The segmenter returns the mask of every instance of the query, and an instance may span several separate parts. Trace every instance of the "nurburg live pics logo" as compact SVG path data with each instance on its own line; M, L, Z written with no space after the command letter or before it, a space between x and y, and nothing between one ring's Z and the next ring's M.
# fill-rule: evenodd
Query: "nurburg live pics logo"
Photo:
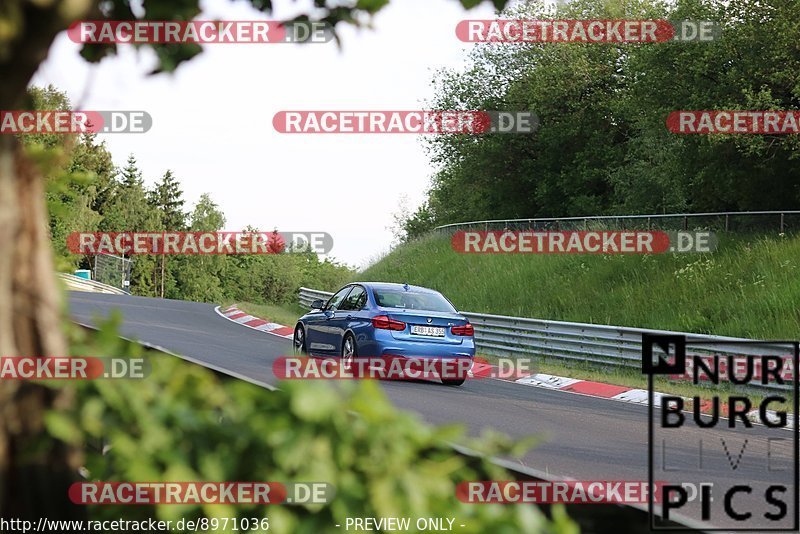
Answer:
M748 532L797 532L800 527L799 503L800 443L798 439L798 342L729 340L697 341L682 335L642 334L642 372L648 375L648 475L651 488L654 480L663 481L656 492L649 492L650 530L694 530L674 523L676 514L703 520L703 531ZM654 392L654 375L686 375L688 366L693 388L705 387L714 395L709 402L697 395L690 399ZM746 393L755 393L757 402L752 402ZM659 502L660 513L655 512Z

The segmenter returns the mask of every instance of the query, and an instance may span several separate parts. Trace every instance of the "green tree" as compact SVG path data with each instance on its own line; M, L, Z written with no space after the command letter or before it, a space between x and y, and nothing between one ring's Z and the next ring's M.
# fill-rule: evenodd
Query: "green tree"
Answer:
M57 259L57 269L69 270L81 263L87 267L89 261L72 256L67 249L66 238L71 232L88 232L97 230L101 217L97 206L114 173L111 155L103 144L95 144L95 134L74 135L44 134L21 135L22 143L40 158L41 169L45 179L47 209L49 216L49 233ZM29 89L30 100L36 110L72 109L70 101L65 93L50 85L45 88L34 86Z
M163 231L163 226L159 211L149 202L142 175L135 158L131 153L128 158L126 165L121 171L114 184L100 224L101 230L109 232L146 232ZM132 264L130 289L133 294L144 296L158 296L157 273L157 261L154 255L136 255Z
M186 230L186 213L183 212L183 207L185 203L183 199L183 192L180 187L180 184L171 171L167 170L159 182L157 182L149 193L148 198L151 205L159 211L161 222L164 228L171 231L182 231Z
M113 188L116 171L111 154L108 150L104 141L97 143L96 138L97 134L87 133L82 135L71 154L70 165L67 169L67 173L73 177L82 174L86 176L86 190L92 200L91 209L102 216L109 200Z
M168 169L160 181L156 183L152 190L148 194L148 200L150 204L158 213L161 225L166 231L184 231L186 227L186 215L182 210L184 203L182 190L179 183ZM159 258L159 271L157 277L160 297L165 298L165 285L171 290L175 285L173 269L168 267L169 262L166 255L162 254Z
M37 355L67 354L67 347L61 324L60 294L53 275L54 265L47 219L43 159L37 150L27 148L14 136L0 136L0 318L0 355ZM45 439L44 413L55 405L63 409L71 403L69 395L40 386L2 381L0 385L0 404L4 409L0 427L0 516L12 511L18 516L56 519L83 515L86 511L70 505L64 489L80 464L82 458L61 441ZM146 1L135 10L128 0L49 0L33 2L26 0L5 0L0 12L0 110L32 109L27 87L57 36L75 20L130 20L144 17L150 20L190 20L202 12L198 1L190 0L175 3ZM387 4L386 0L360 1L348 6L333 0L319 0L293 20L305 21L313 18L335 27L339 22L360 25ZM174 71L178 65L203 51L199 45L150 44L157 60L156 72ZM86 45L80 53L88 60L97 61L117 51L114 45ZM251 0L250 5L266 13L272 13L273 1ZM115 192L111 205L114 223L127 222L117 214L122 210ZM462 0L463 5L474 5L474 0ZM506 0L495 0L495 5L502 7ZM27 310L22 316L16 310Z
M227 297L223 288L223 279L228 266L229 259L223 255L202 255L177 256L172 263L175 265L175 293L166 295L172 298L178 298L203 302L222 302ZM225 216L217 204L213 201L208 193L203 193L190 215L190 231L197 232L214 232L222 230L225 224Z
M190 228L192 231L203 232L212 232L222 230L227 222L224 214L216 203L211 198L210 193L203 193L200 198L190 216L191 223Z
M402 220L404 234L403 237L405 241L419 237L428 233L436 226L435 221L435 216L430 207L429 203L426 201L416 209L414 213L409 215L403 222Z
M656 0L613 1L575 0L559 5L555 14L541 2L522 3L504 12L503 18L718 20L722 30L713 42L602 45L592 44L479 44L471 50L466 68L438 71L434 78L435 94L429 106L435 109L472 109L527 110L538 114L540 126L536 135L431 136L426 140L431 162L437 166L426 203L407 223L428 226L468 220L637 213L647 212L786 209L795 207L800 197L800 172L795 164L799 136L733 135L676 135L666 131L665 122L669 112L688 109L797 109L800 101L795 73L800 63L794 44L800 34L794 22L800 14L798 2L758 3L747 0L703 0L669 3Z

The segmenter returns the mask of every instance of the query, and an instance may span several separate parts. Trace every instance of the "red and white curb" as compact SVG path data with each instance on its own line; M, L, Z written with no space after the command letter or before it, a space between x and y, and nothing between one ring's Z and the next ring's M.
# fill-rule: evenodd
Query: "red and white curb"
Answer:
M223 310L218 305L215 309L216 313L229 320L252 329L267 333L291 340L293 336L293 328L289 327L250 315L237 308L235 304Z
M589 396L640 404L648 404L648 394L647 390L592 381L557 376L541 373L517 379L516 383L581 394ZM654 402L659 403L664 393L654 392Z
M530 386L562 391L624 402L643 404L648 404L648 390L646 390L586 380L564 377L542 373L527 375L502 380ZM490 365L476 363L473 367L473 375L478 376L484 376L491 373ZM654 402L659 403L664 393L654 392Z
M498 379L508 382L587 396L643 405L648 405L648 390L560 376L541 373L531 375L519 374L515 377ZM233 305L223 310L218 306L214 309L220 316L246 327L287 339L293 339L293 328L250 315ZM487 363L475 362L469 372L470 377L498 376L497 368ZM747 414L748 418L756 424L759 420L758 410L753 410ZM662 397L669 394L654 392L653 405L660 405ZM701 413L709 413L709 403L705 402L701 404ZM777 421L777 413L767 409L767 417ZM787 417L787 429L794 429L793 417ZM692 399L684 397L684 402Z
M648 394L647 390L559 376L542 373L535 374L519 373L512 377L505 377L499 372L497 367L486 363L476 361L470 372L471 376L480 377L502 377L497 379L509 382L553 390L569 392L583 395L639 404L648 404ZM654 392L654 402L660 402L662 393Z

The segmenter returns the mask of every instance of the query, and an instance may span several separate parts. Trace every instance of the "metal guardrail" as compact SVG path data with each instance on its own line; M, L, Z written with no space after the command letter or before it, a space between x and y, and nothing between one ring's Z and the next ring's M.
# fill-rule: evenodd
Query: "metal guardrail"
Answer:
M691 352L696 354L747 355L759 356L764 355L788 356L787 345L763 343L748 345L735 342L754 341L750 339L661 330L536 319L468 312L460 311L474 326L476 343L480 351L490 355L525 357L540 356L577 362L587 362L616 367L642 368L642 334L685 335ZM317 298L328 299L333 293L300 287L299 298L301 306L310 307L310 302ZM691 347L691 342L712 342L714 347ZM788 384L781 386L773 384L764 387L790 389Z
M312 302L317 299L321 299L326 302L334 293L307 288L302 287L299 290L299 305L309 309Z
M768 230L782 233L800 229L800 209L779 211L714 212L694 213L657 214L547 218L501 219L474 221L455 223L438 226L433 229L433 233L447 233L459 230L565 230L622 229L633 230L644 229L667 230L689 230L700 229L718 231L759 231Z
M67 273L58 273L58 275L65 283L70 290L90 292L123 295L130 294L125 291L116 287L105 284L95 281L86 279Z

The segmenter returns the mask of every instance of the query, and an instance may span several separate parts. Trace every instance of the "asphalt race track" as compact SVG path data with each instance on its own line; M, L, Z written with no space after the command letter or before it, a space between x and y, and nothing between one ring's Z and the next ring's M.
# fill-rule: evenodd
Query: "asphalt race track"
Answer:
M385 381L382 388L397 407L415 412L431 424L461 422L473 435L488 427L513 436L539 435L545 440L522 459L522 464L559 477L568 477L579 480L647 480L647 406L631 404L487 379L469 381L461 387L450 387L433 383ZM121 333L268 384L276 384L271 362L279 356L291 353L291 341L240 326L219 316L209 304L126 296L69 292L71 314L76 321L91 324L117 310L123 315ZM733 501L742 512L752 508L760 521L763 511L776 509L764 504L763 487L786 480L787 473L773 470L781 461L790 466L791 432L756 426L750 430L719 428L699 430L694 428L682 429L683 444L667 448L667 464L695 465L695 469L672 479L690 482L711 482L725 488L735 484L750 483L756 488L752 494L738 494ZM738 526L720 517L721 494L712 504L712 524L722 527ZM791 496L794 490L791 484L783 498L789 505L789 522L794 511ZM786 442L768 444L767 437L775 437L777 432L784 432ZM703 443L703 470L696 469L700 439ZM745 437L749 440L740 462L733 468ZM684 510L691 517L699 519L699 506ZM772 471L766 467L767 446L771 447ZM727 456L720 445L722 438L730 452Z

